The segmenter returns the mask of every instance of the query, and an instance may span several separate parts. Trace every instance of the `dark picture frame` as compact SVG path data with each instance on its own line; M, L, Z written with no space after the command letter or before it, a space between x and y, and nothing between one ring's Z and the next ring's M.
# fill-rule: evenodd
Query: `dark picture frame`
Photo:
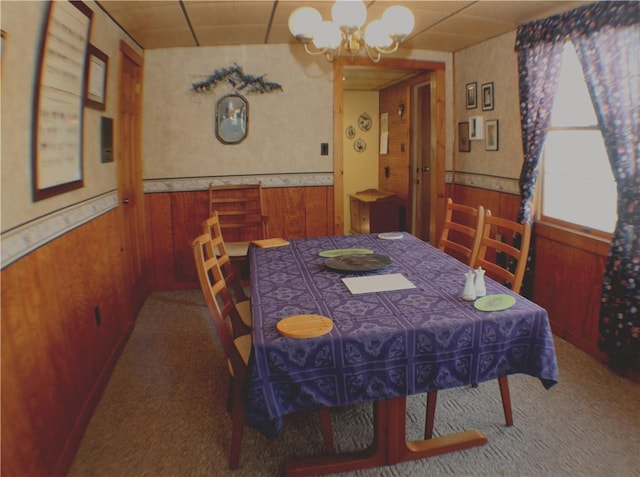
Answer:
M482 106L482 111L493 110L494 108L494 83L492 82L482 84L481 88Z
M83 153L84 101L87 51L94 12L80 0L51 2L47 3L46 22L41 41L36 76L33 109L32 156L32 194L34 202L83 187Z
M466 84L465 92L466 104L466 109L475 109L477 106L477 82L476 82Z
M499 132L498 119L485 121L485 150L490 151L499 151Z
M103 52L93 45L89 43L87 51L85 82L85 94L84 105L102 111L106 110L106 104L108 69L108 56Z
M244 97L238 94L229 94L221 98L216 105L216 116L215 131L217 139L224 144L239 144L245 139L248 133L248 102Z
M458 122L458 148L459 152L471 152L471 142L469 136L469 121Z

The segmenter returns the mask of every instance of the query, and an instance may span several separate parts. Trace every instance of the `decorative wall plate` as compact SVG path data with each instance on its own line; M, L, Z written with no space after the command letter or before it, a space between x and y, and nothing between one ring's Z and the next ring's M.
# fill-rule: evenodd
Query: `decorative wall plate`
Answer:
M365 112L360 115L358 119L358 127L363 131L368 131L372 126L372 119L370 115L370 114Z
M346 128L345 132L346 136L348 139L352 139L355 137L356 133L356 132L355 128L351 125L350 125Z
M354 142L353 146L355 151L359 152L363 152L365 151L367 146L365 140L361 138L359 138Z

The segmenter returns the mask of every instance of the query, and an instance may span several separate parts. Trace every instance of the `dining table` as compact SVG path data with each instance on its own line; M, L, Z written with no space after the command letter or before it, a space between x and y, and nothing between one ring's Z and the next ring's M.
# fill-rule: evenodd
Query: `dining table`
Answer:
M277 436L283 426L283 417L289 413L370 402L374 405L374 438L370 446L360 451L299 458L285 463L285 475L314 475L390 465L482 445L488 441L481 431L473 429L424 440L406 440L406 397L411 395L471 385L514 374L525 374L538 379L547 390L558 381L558 370L552 334L546 310L486 276L485 285L488 300L469 301L461 299L469 267L408 232L379 233L292 239L271 247L250 246L249 253L253 348L250 360L250 375L246 384L246 422L269 438ZM288 320L320 319L308 338L289 333L282 325Z

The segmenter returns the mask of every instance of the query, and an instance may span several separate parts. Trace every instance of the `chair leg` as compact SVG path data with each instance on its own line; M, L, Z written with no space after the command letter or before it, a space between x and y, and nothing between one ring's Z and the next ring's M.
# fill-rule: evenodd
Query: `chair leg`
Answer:
M513 424L512 408L511 405L510 394L507 376L503 376L498 378L504 413L505 415L506 426L512 426Z
M328 453L335 454L335 448L333 436L331 416L329 408L322 408L319 410L320 424L321 430L325 444L325 448Z
M437 391L434 390L427 393L426 409L425 426L424 438L428 439L432 438L434 422L436 405L437 401Z
M241 446L245 417L244 405L239 398L234 397L231 416L232 420L232 427L229 460L229 468L233 470L237 469L239 465Z

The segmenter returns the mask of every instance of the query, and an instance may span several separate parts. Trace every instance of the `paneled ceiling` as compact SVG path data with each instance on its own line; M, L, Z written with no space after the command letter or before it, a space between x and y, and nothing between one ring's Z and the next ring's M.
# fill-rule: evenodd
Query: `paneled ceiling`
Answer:
M318 9L326 21L330 19L333 0L316 1L288 0L211 0L207 1L193 0L100 0L96 3L144 49L183 47L298 43L288 30L288 18L297 7L309 5ZM387 7L393 4L402 4L411 9L415 18L415 28L401 48L455 52L516 29L518 25L594 2L588 1L496 1L490 0L468 1L408 1L376 0L367 2L367 20L379 18ZM352 80L353 89L370 89L371 75L380 75L378 86L402 78L407 72L385 70L381 68L358 68L352 73L360 76L360 81ZM360 85L365 78L367 87ZM352 72L346 71L350 78Z

